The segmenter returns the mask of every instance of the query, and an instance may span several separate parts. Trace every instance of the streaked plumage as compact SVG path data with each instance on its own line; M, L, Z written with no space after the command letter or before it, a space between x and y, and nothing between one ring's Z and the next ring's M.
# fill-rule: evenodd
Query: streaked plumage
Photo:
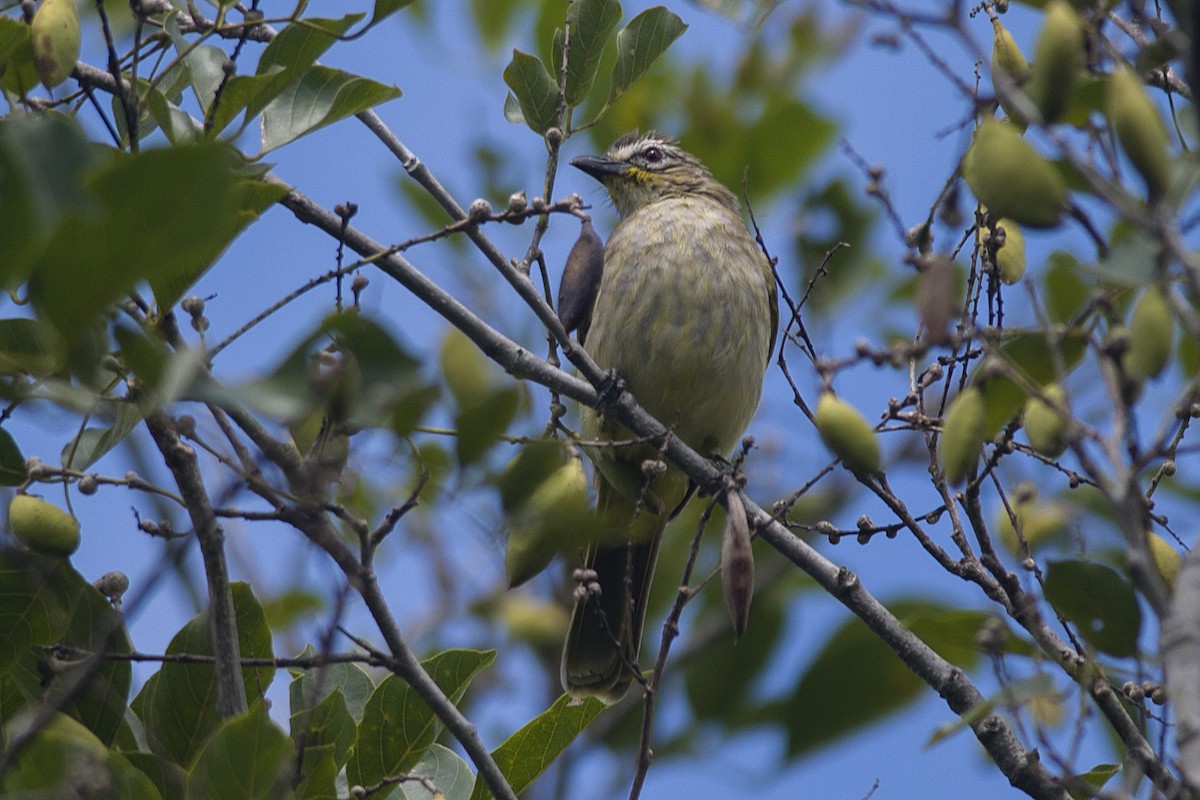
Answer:
M620 138L603 157L578 157L571 163L602 182L622 219L605 245L602 277L566 281L560 292L560 306L590 306L591 314L575 314L588 351L601 367L616 369L640 404L689 445L707 456L726 456L740 439L757 408L777 326L777 304L772 270L742 220L737 200L698 160L662 134L633 134ZM673 466L648 487L641 463L657 457L657 448L647 445L590 449L596 467L599 511L607 517L608 535L586 555L585 566L596 571L601 594L577 600L564 654L563 683L572 694L597 696L611 703L623 696L632 680L641 637L646 597L664 525L689 494L686 477ZM587 439L616 440L632 438L618 423L584 408L581 431ZM598 287L589 298L588 280Z

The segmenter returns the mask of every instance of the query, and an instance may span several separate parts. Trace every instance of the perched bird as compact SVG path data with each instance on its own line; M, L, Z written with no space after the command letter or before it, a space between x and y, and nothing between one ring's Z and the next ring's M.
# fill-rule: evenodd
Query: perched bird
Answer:
M559 297L560 313L601 368L614 370L639 403L684 442L706 456L725 457L741 438L758 406L764 374L774 345L778 313L773 271L744 223L736 196L719 182L703 164L664 134L634 132L619 138L604 156L580 156L571 163L603 184L621 219L599 257L567 267ZM583 571L563 656L562 681L568 693L615 702L625 694L635 674L649 589L663 527L691 495L686 477L673 465L657 476L643 465L660 457L653 443L588 448L596 469L598 510L604 519L604 536L586 552ZM585 407L580 428L585 439L617 441L637 438L614 420Z

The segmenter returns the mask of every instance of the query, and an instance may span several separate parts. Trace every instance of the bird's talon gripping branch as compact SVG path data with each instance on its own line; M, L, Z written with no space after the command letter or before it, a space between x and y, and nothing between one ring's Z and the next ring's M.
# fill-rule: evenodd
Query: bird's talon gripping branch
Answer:
M620 371L614 367L605 371L605 376L600 386L597 387L597 397L596 408L599 412L612 407L626 390L625 380Z

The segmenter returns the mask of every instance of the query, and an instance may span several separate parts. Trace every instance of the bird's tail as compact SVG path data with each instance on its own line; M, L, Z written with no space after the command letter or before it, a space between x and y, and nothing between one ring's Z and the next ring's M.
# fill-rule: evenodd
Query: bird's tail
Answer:
M611 704L622 698L635 677L649 590L655 567L661 535L668 519L667 509L656 513L644 507L637 507L600 479L598 489L599 510L607 520L606 526L616 534L590 547L585 557L584 568L596 572L594 591L580 591L575 602L563 655L562 680L565 689L574 696L594 696Z

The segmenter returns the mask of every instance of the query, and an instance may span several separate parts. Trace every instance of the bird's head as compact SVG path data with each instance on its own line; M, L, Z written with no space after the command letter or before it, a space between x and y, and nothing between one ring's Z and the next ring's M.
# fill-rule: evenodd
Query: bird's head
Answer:
M654 132L639 134L636 130L621 137L601 156L586 155L575 158L570 163L601 182L608 192L619 214L624 217L642 207L668 197L690 196L706 196L736 211L738 204L736 197L713 177L710 171L694 156L682 149L671 137Z

